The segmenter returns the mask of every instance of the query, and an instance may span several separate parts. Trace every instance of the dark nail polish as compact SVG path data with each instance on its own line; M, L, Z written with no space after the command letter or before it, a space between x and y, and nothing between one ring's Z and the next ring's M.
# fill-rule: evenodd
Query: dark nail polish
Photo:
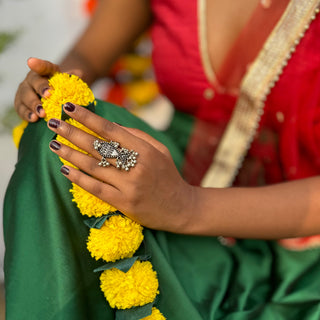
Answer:
M58 142L54 140L49 143L51 144L49 144L52 149L57 151L58 150L61 148L61 144Z
M64 166L62 166L60 170L62 174L63 173L65 175L69 175L70 170L68 170L70 169Z
M42 105L40 103L36 108L37 113L40 114L40 113L43 109Z
M43 88L41 92L42 94L42 96L44 96L46 92L46 91L50 89L49 87L44 87L46 88Z
M60 125L60 121L56 119L50 119L48 123L51 128L55 128L55 129L59 127Z
M64 109L68 111L69 112L73 112L75 109L75 105L69 102L68 102L64 105Z

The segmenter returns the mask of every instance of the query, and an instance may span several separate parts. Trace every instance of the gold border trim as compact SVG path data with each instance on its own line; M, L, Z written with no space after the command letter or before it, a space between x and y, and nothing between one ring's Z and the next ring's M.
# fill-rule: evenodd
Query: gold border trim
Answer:
M230 121L228 125L213 159L212 163L202 181L201 187L227 187L231 185L248 151L259 124L266 98L274 86L295 49L319 11L320 0L291 0L284 13L264 45L258 56L249 69L241 84L240 94Z
M198 0L198 37L200 52L201 59L204 71L206 76L210 83L214 83L216 81L216 77L211 64L209 55L207 39L206 15L206 0Z

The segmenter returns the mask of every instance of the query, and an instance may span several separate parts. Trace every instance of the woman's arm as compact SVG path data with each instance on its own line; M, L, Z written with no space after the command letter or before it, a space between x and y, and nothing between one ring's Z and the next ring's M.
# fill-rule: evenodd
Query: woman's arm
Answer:
M92 84L97 78L105 76L116 59L127 50L128 50L135 40L147 29L151 22L151 14L149 1L145 0L103 0L98 2L98 6L88 26L84 32L80 37L60 64L62 71L76 69L80 69L83 74L82 78L89 84Z
M62 71L71 73L75 73L83 78L88 84L92 84L97 78L105 76L115 60L130 47L140 34L147 29L151 21L151 12L148 0L100 0L95 13L86 29L66 56L59 65L39 59L33 58L28 59L28 65L31 71L27 75L23 82L20 84L15 97L15 108L20 117L28 121L33 122L37 121L40 117L44 117L45 114L41 106L40 98L48 94L48 78L53 75L56 71Z
M240 238L249 238L274 239L307 236L320 234L320 199L319 195L320 185L320 181L319 177L300 180L262 187L248 188L206 189L198 187L195 191L196 195L195 208L198 208L198 219L196 219L194 224L189 224L188 233L194 234L230 236Z
M51 149L63 158L74 164L89 175L70 167L62 171L70 180L105 201L111 204L133 219L150 228L185 234L217 236L221 235L242 238L276 239L320 234L320 198L317 193L320 188L320 179L317 177L265 187L249 188L206 189L192 186L186 183L179 174L166 147L148 135L138 130L121 127L102 118L79 106L64 109L70 116L101 136L109 140L118 141L122 147L133 149L139 153L136 166L128 172L116 169L114 161L110 160L113 166L104 168L97 165L102 156L93 148L93 142L96 138L60 120L49 120L49 128L89 153L94 157L83 154L57 142L51 143Z

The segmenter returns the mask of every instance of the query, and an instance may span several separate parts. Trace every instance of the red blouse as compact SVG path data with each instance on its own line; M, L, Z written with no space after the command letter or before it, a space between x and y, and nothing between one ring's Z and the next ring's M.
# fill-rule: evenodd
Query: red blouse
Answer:
M218 142L229 119L237 99L237 90L250 62L254 60L266 39L287 7L288 0L275 0L271 7L266 9L259 5L247 25L241 33L221 68L210 79L210 70L204 68L206 51L199 48L205 44L206 39L199 37L202 15L199 8L199 1L159 0L151 0L154 22L152 30L154 68L157 79L163 93L170 99L177 109L195 115L198 120L187 152L185 171L186 178L192 183L198 184L210 163ZM276 85L269 95L264 108L265 112L261 120L258 134L251 147L235 184L254 185L296 179L316 175L320 172L320 149L318 145L320 137L320 128L319 124L320 108L320 16L312 22L289 62ZM198 166L198 170L189 170L190 166Z

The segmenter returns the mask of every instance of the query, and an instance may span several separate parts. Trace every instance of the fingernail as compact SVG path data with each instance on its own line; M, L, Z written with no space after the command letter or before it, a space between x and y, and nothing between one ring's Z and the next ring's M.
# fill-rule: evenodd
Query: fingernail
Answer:
M50 149L51 147L52 149L57 151L58 150L61 148L61 144L58 142L54 140L52 141L51 141L49 145L50 145Z
M40 115L40 114L43 109L42 105L40 103L36 108L37 113Z
M73 112L75 109L75 105L69 102L68 101L65 105L64 103L64 109L68 111L69 112Z
M55 128L55 129L59 127L60 125L60 120L56 119L50 119L48 123L51 128Z
M46 88L42 89L41 94L42 92L42 96L45 96L47 94L47 90L48 92L50 88L48 87L44 87Z
M62 166L60 170L62 174L63 173L65 175L69 175L70 170L68 170L70 169L64 166Z
M31 120L33 113L31 111L28 115L28 119Z

